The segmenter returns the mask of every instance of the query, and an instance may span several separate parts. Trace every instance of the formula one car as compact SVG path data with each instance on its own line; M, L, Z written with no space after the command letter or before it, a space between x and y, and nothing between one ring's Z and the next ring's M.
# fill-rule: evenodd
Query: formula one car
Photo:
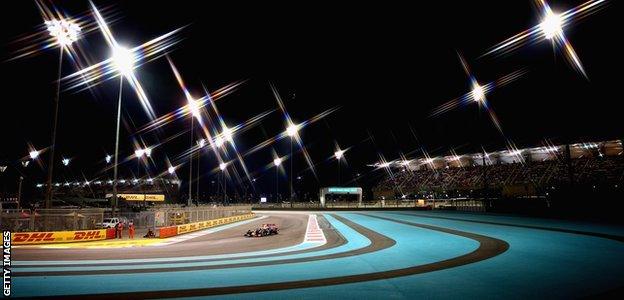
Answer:
M253 230L248 230L245 234L246 237L260 237L278 234L279 230L278 226L275 224L262 224L262 226Z

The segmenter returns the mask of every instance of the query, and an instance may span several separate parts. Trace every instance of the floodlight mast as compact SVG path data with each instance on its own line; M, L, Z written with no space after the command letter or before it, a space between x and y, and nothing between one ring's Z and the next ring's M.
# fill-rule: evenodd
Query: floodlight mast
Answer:
M131 74L132 70L134 67L135 57L130 51L123 47L118 46L113 49L112 60L113 58L113 63L120 77L119 92L117 108L116 133L115 140L115 147L113 171L113 196L112 215L116 215L116 209L118 205L117 190L119 147L120 125L122 101L123 82L125 77Z
M58 74L56 94L54 100L54 114L52 128L51 143L47 179L45 204L45 208L50 209L52 206L52 182L55 154L58 117L60 90L60 82L63 58L63 54L65 47L69 47L73 42L77 41L81 30L80 26L71 21L62 19L64 20L51 20L45 21L45 24L50 36L54 37L59 47Z

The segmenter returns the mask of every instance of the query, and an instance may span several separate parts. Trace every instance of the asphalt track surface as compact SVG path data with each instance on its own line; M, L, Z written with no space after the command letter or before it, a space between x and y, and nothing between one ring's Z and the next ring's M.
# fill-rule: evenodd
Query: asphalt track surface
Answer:
M186 256L236 253L278 248L299 244L306 229L307 221L307 215L292 215L286 216L276 215L236 227L192 239L184 242L163 247L150 247L107 249L53 249L23 248L16 251L13 255L13 260L89 260L112 259L127 259ZM248 230L259 227L264 224L279 224L282 234L271 236L270 239L246 238L242 235Z
M203 298L212 296L256 299L381 298L405 299L418 297L437 298L573 298L599 296L620 296L624 285L624 228L616 226L492 215L436 212L265 212L267 218L236 226L176 244L154 247L103 249L14 249L13 294L18 297L77 299ZM303 243L309 214L317 214L319 223L327 240L325 244ZM277 223L281 229L279 235L261 238L244 238L241 234L261 223Z

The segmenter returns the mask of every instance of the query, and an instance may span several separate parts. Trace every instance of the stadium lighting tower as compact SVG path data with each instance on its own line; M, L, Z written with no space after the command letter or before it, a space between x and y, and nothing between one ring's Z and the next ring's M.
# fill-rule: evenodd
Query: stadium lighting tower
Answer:
M175 167L171 166L168 168L168 172L171 176L172 175L175 173Z
M137 178L140 178L140 172L141 160L143 156L150 157L152 152L151 148L147 147L147 148L135 150L135 155L137 158Z
M289 187L289 200L292 201L293 195L293 184L292 180L293 174L293 160L294 160L292 156L293 152L293 140L297 135L300 128L300 126L289 121L289 124L286 130L287 135L290 137L290 154L291 160L290 158Z
M231 143L233 140L233 134L231 129L224 125L223 132L222 130L222 135L224 140L227 141Z
M344 156L345 150L339 149L334 154L334 156L336 159L338 167L338 184L340 187L341 181L340 175L341 161L342 157Z
M113 175L113 207L112 214L115 215L115 209L117 205L117 186L118 168L119 146L120 125L122 101L122 95L124 78L130 76L134 67L135 57L133 53L126 48L121 46L117 46L113 48L112 58L113 64L120 77L117 111L116 130ZM135 150L135 155L138 154Z
M140 162L141 158L145 155L145 150L143 149L138 149L136 150L135 151L135 155L137 159L137 173L136 177L139 178L140 178Z
M345 151L343 150L339 150L335 152L334 155L337 160L340 160L343 156Z
M563 32L562 31L563 21L561 15L554 13L548 8L542 22L538 25L543 34L545 39L549 40Z
M475 102L483 102L485 98L485 93L483 89L477 82L473 83L472 97Z
M198 148L197 159L197 169L196 178L197 182L196 187L196 196L198 202L200 194L199 192L200 186L200 180L199 182L200 174L201 152L201 150L206 144L206 140L202 138L197 142L199 149Z
M70 162L70 159L66 158L62 159L62 162L64 166L68 166Z
M113 49L112 58L113 63L117 71L121 74L125 76L131 75L132 71L134 67L135 57L133 52L122 46L118 46Z
M79 25L69 20L62 19L60 20L53 19L45 21L46 27L50 35L56 39L56 42L59 46L59 50L58 77L56 94L54 100L54 114L52 128L51 145L48 169L45 208L51 208L52 190L52 183L54 160L55 146L57 130L59 104L60 92L60 82L63 58L63 53L65 48L71 46L72 43L78 40L81 29Z
M294 137L298 133L299 127L298 125L290 123L288 127L287 126L286 132L289 137Z
M34 160L37 159L40 153L38 150L33 150L29 152L29 157Z
M187 206L192 206L192 176L193 154L193 150L192 152L194 137L194 119L197 118L199 122L201 117L200 104L198 100L193 99L189 96L187 96L188 102L188 109L191 114L190 143L191 151L189 151L189 179L188 186L189 184L188 193Z
M112 156L110 155L106 155L105 160L105 161L107 164L111 162Z
M279 185L278 187L279 182L278 177L278 169L282 162L282 158L278 157L273 160L274 167L275 165L276 183L276 187L275 198L276 202L278 201Z
M137 158L137 183L140 188L140 176L141 160L143 156L150 157L152 152L151 148L147 147L143 149L139 149L135 150L135 155ZM146 207L146 202L145 197L143 201L143 206Z
M218 147L222 147L224 143L224 141L222 137L221 136L217 136L215 139L215 145Z
M227 167L227 165L225 162L221 162L223 163L220 163L219 168L222 172L221 172L223 188L223 200L225 204L227 197L226 189L227 187L227 184L225 180L225 171Z

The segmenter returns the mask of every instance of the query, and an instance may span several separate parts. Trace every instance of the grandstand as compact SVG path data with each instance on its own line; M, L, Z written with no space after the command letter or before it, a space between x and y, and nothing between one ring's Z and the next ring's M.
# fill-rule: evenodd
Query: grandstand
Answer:
M427 198L490 197L544 197L561 187L580 186L595 189L601 188L620 189L624 179L624 163L622 141L614 140L601 142L564 145L500 151L491 153L481 153L417 159L386 163L382 165L388 170L387 175L372 189L376 198L403 198L407 197Z

